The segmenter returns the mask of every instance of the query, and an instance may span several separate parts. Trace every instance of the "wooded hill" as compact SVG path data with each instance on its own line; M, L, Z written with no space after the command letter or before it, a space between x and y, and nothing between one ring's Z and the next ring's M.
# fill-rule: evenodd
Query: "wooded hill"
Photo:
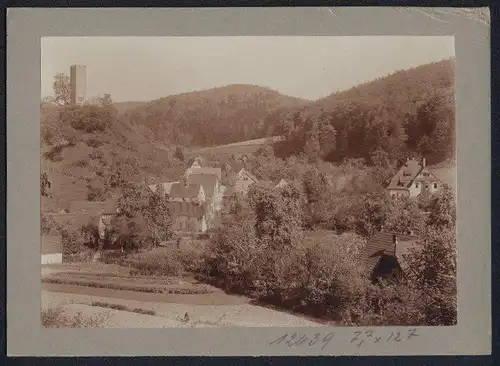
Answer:
M122 116L133 125L145 126L152 130L156 140L163 142L167 141L176 144L193 147L203 147L220 145L263 137L259 135L265 116L274 111L304 105L309 101L283 95L267 88L251 85L230 85L228 86L170 96L156 100L124 112Z
M375 150L382 149L391 156L424 155L433 163L452 157L454 153L455 114L454 71L454 60L450 59L394 73L312 102L286 96L270 89L252 85L236 85L170 96L147 103L139 103L137 107L121 104L122 117L128 124L149 129L156 141L192 147L207 147L279 135L285 136L287 141L276 148L279 155L292 155L304 152L314 154L319 140L319 156L335 161L345 157L362 157L368 160Z
M364 158L369 162L374 151L382 150L392 157L405 157L410 154L428 157L430 163L436 163L454 156L455 115L454 60L447 60L401 71L342 92L336 93L302 107L267 116L266 120L267 130L260 132L272 135L284 135L287 141L277 149L283 156L303 152L319 155L330 160L337 161L344 157Z

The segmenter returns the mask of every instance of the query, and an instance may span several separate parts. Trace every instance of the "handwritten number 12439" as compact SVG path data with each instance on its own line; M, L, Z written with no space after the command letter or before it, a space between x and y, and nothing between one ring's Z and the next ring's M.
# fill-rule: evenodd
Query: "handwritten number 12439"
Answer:
M312 347L316 346L321 348L322 351L330 342L334 336L333 332L323 334L319 332L309 336L304 334L300 335L296 332L289 335L288 333L281 336L270 342L270 345L274 345L283 344L289 347L301 347L299 346L308 347Z

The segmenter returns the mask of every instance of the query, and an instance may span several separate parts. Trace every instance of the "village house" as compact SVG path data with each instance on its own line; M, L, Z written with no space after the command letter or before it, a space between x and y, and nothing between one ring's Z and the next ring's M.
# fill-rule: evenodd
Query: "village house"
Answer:
M411 248L417 248L419 238L411 233L401 233L385 231L381 231L369 239L361 253L361 260L364 265L367 272L371 279L375 280L379 278L398 278L402 276L408 275L409 268L404 256L408 254Z
M442 189L443 185L439 178L434 175L426 165L425 157L421 163L414 159L408 159L391 179L386 189L392 197L404 196L413 198L422 195L427 195L435 193Z
M217 175L196 172L189 175L187 180L188 182L188 186L194 185L203 187L205 194L206 199L205 200L211 210L215 212L221 210L223 192L223 188Z
M189 202L194 203L199 205L203 204L206 200L206 196L204 188L201 184L193 182L189 183L176 183L172 184L171 188L168 194L169 196L169 200L173 202Z
M41 264L47 264L62 263L63 252L62 237L61 235L41 235Z
M258 179L247 170L245 168L241 168L236 174L234 187L236 192L240 193L245 194L247 193L250 186L258 182Z
M251 185L257 183L259 180L252 174L247 170L245 164L238 161L231 162L233 163L226 162L222 164L222 169L225 174L229 174L234 173L234 180L235 181L231 182L232 187L225 195L234 193L243 194L247 194L248 190Z
M178 232L204 232L208 229L207 217L204 209L200 206L195 205L189 202L170 202L169 204L171 208L173 217L173 229Z
M204 161L205 159L200 156L196 156L188 160L188 165L189 167L194 169L204 167L205 165Z
M285 179L281 179L276 185L275 187L278 188L282 188L287 186L288 184L288 183Z

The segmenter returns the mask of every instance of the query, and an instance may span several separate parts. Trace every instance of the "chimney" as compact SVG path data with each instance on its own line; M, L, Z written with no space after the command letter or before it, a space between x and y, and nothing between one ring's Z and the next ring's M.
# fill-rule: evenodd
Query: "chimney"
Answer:
M426 158L424 158L426 157L422 158L422 167L426 167Z
M398 239L397 235L393 235L393 244L397 245L398 241Z

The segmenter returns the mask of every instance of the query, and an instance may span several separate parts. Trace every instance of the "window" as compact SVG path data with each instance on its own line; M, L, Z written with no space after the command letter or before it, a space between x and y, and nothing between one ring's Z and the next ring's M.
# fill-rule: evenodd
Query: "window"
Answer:
M425 188L428 189L429 187L428 183L427 185L426 183Z
M437 189L438 188L438 184L436 183L434 183L434 188Z
M418 188L419 188L419 183L415 183L415 187Z

